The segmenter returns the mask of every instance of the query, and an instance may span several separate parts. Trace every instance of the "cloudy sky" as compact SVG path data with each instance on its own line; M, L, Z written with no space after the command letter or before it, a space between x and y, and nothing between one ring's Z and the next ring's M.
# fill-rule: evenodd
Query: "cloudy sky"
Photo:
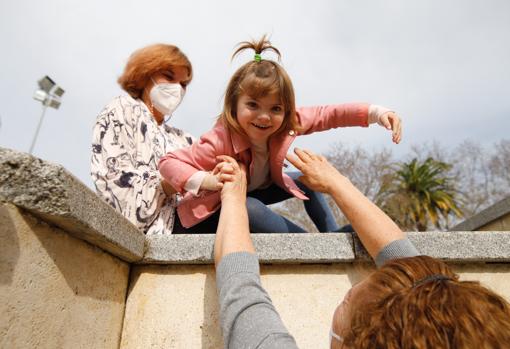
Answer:
M28 152L41 112L41 105L32 98L38 79L47 74L66 90L61 109L48 109L33 154L62 165L90 187L89 168L91 130L97 114L110 99L122 93L116 82L130 53L143 46L158 42L177 44L194 64L195 77L180 108L170 123L198 136L210 128L216 115L220 112L222 96L228 80L235 69L249 58L245 56L230 62L235 43L268 33L273 43L282 53L282 62L294 82L298 105L309 105L364 101L391 107L401 115L404 123L404 141L397 146L391 144L390 136L380 127L340 129L301 138L296 145L323 152L334 142L341 141L370 148L389 147L398 155L406 153L412 145L435 140L453 146L465 139L473 139L487 145L509 136L510 124L510 0L355 1L275 1L258 0L254 1L139 1L1 0L0 5L0 101L0 146Z

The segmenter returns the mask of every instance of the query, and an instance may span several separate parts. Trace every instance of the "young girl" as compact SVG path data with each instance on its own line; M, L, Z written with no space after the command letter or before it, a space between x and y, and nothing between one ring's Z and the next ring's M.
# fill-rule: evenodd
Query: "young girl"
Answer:
M248 194L247 201L250 230L257 233L267 233L306 232L302 228L270 210L266 205L282 201L294 197L304 200L307 213L321 233L339 230L323 195L310 190L298 180L299 172L285 174L282 170L286 153L296 137L337 127L356 126L366 126L376 122L392 131L393 141L399 144L401 131L399 116L385 108L366 104L350 104L296 108L293 86L285 70L276 61L261 59L261 53L270 49L280 57L280 52L264 37L257 42L242 42L233 56L246 49L254 49L255 58L238 69L229 82L225 96L223 111L213 129L205 134L190 147L170 152L159 161L159 170L163 177L177 191L185 194L178 207L174 233L185 232L203 232L208 226L200 226L199 222L207 222L217 215L220 207L220 191L222 184L222 171L218 170L219 156L227 155L246 165L248 172Z

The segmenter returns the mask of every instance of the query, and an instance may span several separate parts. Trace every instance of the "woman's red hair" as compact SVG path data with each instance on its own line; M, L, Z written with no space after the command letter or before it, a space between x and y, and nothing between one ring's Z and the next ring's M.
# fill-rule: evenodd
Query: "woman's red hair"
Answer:
M135 51L130 57L127 63L123 73L119 78L118 81L122 88L134 98L141 98L143 91L149 80L154 74L167 72L178 66L185 67L188 71L188 80L184 83L189 83L192 78L192 66L186 55L177 47L173 45L163 44L154 44Z
M462 349L475 348L506 348L510 346L510 305L505 299L475 281L459 281L458 276L444 263L427 255L390 261L369 277L370 293L375 301L366 302L356 309L351 319L350 331L344 337L344 348L379 348L398 349L407 348L411 349L442 348ZM433 280L419 284L415 282L436 274L447 276L448 280Z

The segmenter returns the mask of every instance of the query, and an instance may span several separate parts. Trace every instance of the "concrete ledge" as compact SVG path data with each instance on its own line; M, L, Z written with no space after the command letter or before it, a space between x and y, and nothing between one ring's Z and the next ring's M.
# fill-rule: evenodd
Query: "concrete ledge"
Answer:
M44 221L60 227L67 232L100 248L126 261L144 264L213 264L213 253L214 235L184 235L146 236L62 167L16 151L0 148L0 201L9 202L30 212ZM330 233L328 234L252 234L254 243L262 263L273 264L326 263L340 263L358 261L371 261L355 234ZM422 253L451 262L510 262L510 232L467 232L437 232L409 233L410 239ZM510 197L488 209L492 216L501 214L510 202Z
M355 234L342 234L332 233L330 234L252 234L253 240L261 262L268 264L317 263L338 263L358 261L365 262L371 261L368 254ZM407 235L421 253L446 261L455 263L474 262L510 262L510 232L412 232ZM214 235L169 235L167 236L148 236L146 242L146 252L143 259L136 263L143 264L208 264L213 263L213 253Z
M252 234L253 241L261 262L266 264L275 263L284 264L307 263L327 263L352 262L355 258L352 238L352 234ZM209 264L213 263L214 234L206 235L179 235L147 236L146 245L146 250L143 260L136 263L147 264Z
M510 262L510 232L411 232L407 234L411 241L422 254L426 255L450 262ZM356 236L354 240L354 246L357 259L369 261L370 259L368 254L361 244L360 239Z
M414 233L410 234L410 238L421 253L450 262L510 262L510 232L427 232L425 233Z
M510 197L507 197L477 214L455 226L451 229L454 231L472 231L477 230L485 225L510 213Z
M141 259L143 255L145 236L133 225L102 200L94 193L62 167L39 159L27 154L0 147L0 201L9 202L30 212L41 219L49 223L60 227L76 237L84 240L126 261L131 262Z

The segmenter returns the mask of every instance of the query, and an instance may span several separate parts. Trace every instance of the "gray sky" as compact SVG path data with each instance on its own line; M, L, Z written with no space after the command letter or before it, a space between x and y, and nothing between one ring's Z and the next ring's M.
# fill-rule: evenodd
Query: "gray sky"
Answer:
M28 152L41 112L41 104L32 99L38 79L47 74L66 90L61 109L48 109L33 155L62 165L90 187L89 169L91 130L97 114L110 99L122 93L116 82L129 55L136 49L152 43L161 42L176 44L187 54L194 66L195 77L171 123L198 136L209 129L220 110L223 93L230 76L249 57L243 56L230 63L230 57L237 42L270 33L273 44L282 51L282 63L293 80L299 106L364 101L391 107L401 115L404 123L404 141L398 146L392 145L390 135L380 127L339 129L301 138L295 145L325 152L334 141L341 141L370 148L389 147L398 155L408 152L411 145L436 140L453 147L466 138L489 144L509 136L510 124L510 1L475 0L437 1L320 1L252 1L139 1L1 0L0 5L0 90L1 110L0 146Z

